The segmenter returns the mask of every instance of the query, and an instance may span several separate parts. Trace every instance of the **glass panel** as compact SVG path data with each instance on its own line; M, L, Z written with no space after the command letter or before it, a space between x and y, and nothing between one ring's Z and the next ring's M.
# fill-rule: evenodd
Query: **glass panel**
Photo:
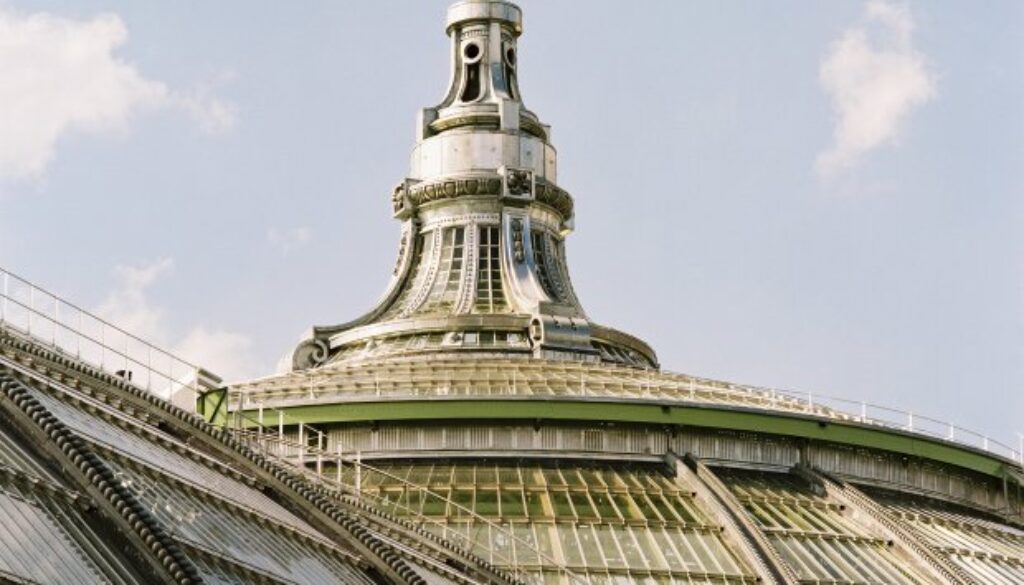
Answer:
M48 513L41 508L12 493L0 490L0 562L0 574L16 575L40 583L109 583L96 566L86 560L84 553Z
M426 300L418 312L449 312L455 303L462 277L464 245L464 226L445 228L442 234L442 247L436 274Z
M559 540L564 556L566 563L570 566L584 566L585 564L579 545L575 530L572 525L562 524L557 526Z
M689 495L691 490L664 476L660 468L618 468L601 465L521 466L479 464L455 465L454 476L470 484L452 491L452 497L461 501L473 496L475 511L501 524L515 534L524 534L552 558L563 559L593 582L601 575L604 583L640 583L653 571L669 571L678 578L674 581L667 575L660 575L663 583L722 583L727 579L749 579L753 578L726 545L716 526ZM520 564L539 562L526 543L515 542L499 530L478 529L468 534L484 557L487 550L511 549ZM667 531L657 525L664 523L658 507L663 510L672 529ZM692 573L707 574L707 578L690 577ZM658 503L657 508L644 491L650 493ZM530 487L522 488L524 479ZM511 559L500 559L499 565Z
M161 481L122 467L118 471L124 483L149 509L160 522L173 529L174 538L208 548L239 562L273 574L286 580L298 579L308 582L334 582L354 577L356 573L333 556L324 553L322 548L263 525L242 512L198 497L190 491L175 487L171 482ZM325 538L318 538L319 542L328 547L333 547Z
M498 496L497 490L489 489L481 489L476 491L475 506L474 511L478 514L488 517L499 517Z
M522 490L502 488L501 493L501 516L505 518L517 518L526 517L524 501L524 495Z
M559 302L560 298L552 284L547 261L547 256L545 252L545 234L539 230L532 230L531 233L533 256L537 276L543 290L552 300Z
M507 309L504 297L501 279L499 241L499 226L479 226L479 237L477 291L475 306L475 311L487 313L502 312Z

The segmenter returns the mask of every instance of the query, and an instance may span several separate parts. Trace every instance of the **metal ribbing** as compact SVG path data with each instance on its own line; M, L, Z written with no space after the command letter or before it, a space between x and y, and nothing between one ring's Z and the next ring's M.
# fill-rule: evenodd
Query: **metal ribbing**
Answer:
M179 548L156 518L114 476L110 468L55 416L46 409L21 383L5 373L0 373L0 392L5 400L0 404L10 416L18 418L22 423L34 425L55 447L51 452L60 456L64 467L78 472L71 474L83 490L106 502L105 508L115 513L119 519L118 524L127 529L137 537L136 548L154 567L158 568L167 582L179 585L199 585L203 583L198 570Z
M52 362L77 373L100 381L107 387L126 394L135 401L144 402L149 407L166 414L204 435L216 444L211 447L223 454L230 454L256 466L264 478L288 490L275 490L285 496L290 492L328 518L348 537L341 540L361 551L376 569L407 585L428 585L424 579L409 566L401 554L379 539L356 518L339 509L325 492L271 460L245 446L224 429L213 425L198 416L138 388L115 376L99 371L78 361L56 354L27 341L0 333L0 341L4 341L21 351ZM472 553L448 549L453 558L462 558L473 566L491 582L513 584L518 582ZM432 541L439 547L448 548L442 540L425 530L415 528L409 523L402 523L389 515L366 506L365 511L400 525L421 537Z
M852 485L834 479L817 469L802 467L799 472L813 477L822 483L830 496L850 508L861 510L888 532L892 538L912 554L925 566L931 569L934 574L952 585L979 585L968 574L926 543L913 527L894 518L884 508Z
M697 487L707 491L724 516L731 520L735 529L743 539L740 543L754 558L763 578L768 577L771 583L779 585L796 585L800 582L797 577L760 530L748 517L744 509L725 485L698 459L692 454L687 453L683 459L686 466L690 468L692 476Z

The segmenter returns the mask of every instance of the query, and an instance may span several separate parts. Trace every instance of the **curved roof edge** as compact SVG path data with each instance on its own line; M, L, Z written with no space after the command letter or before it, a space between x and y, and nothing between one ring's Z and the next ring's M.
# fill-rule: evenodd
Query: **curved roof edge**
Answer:
M668 425L749 432L812 440L884 451L925 459L966 469L1000 479L1024 475L1024 471L1018 462L987 451L921 434L852 421L842 421L809 414L736 406L720 406L681 403L677 401L642 401L626 399L586 398L511 397L491 398L433 397L427 399L389 397L384 400L369 400L288 406L280 408L284 425L398 421L417 422L454 420L499 421L527 420L570 421L590 421Z

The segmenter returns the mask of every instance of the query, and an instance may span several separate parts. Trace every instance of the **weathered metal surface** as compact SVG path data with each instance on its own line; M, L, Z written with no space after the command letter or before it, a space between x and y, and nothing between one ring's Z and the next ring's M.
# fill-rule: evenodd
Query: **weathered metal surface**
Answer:
M473 315L478 321L471 335L512 334L524 342L489 350L520 355L527 349L536 359L605 362L657 370L656 353L641 340L589 321L568 278L563 240L573 230L574 200L557 182L557 153L549 141L550 130L523 105L518 80L518 38L522 32L522 11L509 2L458 2L449 9L447 30L452 42L450 85L441 103L420 113L417 143L412 151L410 175L394 189L391 198L394 215L403 222L399 257L391 284L376 308L357 320L337 326L316 327L292 352L289 367L294 372L362 358L382 345L391 345L394 354L459 352L465 329L444 318ZM474 291L498 292L501 302L471 302ZM507 317L519 317L520 325L510 330ZM430 342L425 336L440 332L443 342ZM403 336L409 346L396 347L395 336ZM429 242L426 248L410 251Z

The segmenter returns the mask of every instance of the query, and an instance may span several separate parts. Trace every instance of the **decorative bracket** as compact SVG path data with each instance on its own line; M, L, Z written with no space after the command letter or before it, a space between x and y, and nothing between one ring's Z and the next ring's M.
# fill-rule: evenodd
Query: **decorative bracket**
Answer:
M526 169L519 169L502 166L498 171L502 175L504 185L503 192L503 196L506 200L528 202L533 201L535 196L535 180L533 171Z
M405 220L412 216L415 210L415 205L410 196L412 186L418 182L412 179L405 179L394 188L391 199L394 217L401 220Z

